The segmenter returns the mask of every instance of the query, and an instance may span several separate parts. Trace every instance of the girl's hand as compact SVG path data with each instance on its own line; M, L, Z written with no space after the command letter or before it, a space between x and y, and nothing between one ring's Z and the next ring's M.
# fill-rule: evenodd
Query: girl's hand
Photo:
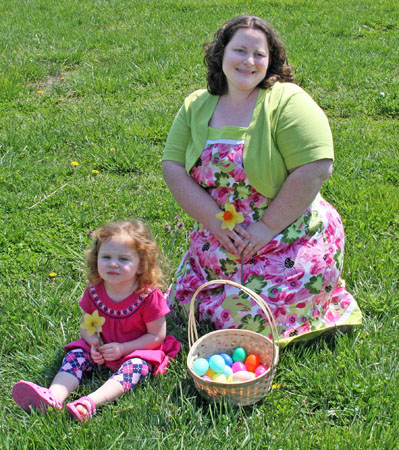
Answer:
M112 342L114 343L109 343L101 346L99 349L100 352L105 361L114 361L120 359L125 353L125 349L123 344L116 342Z
M255 222L249 225L246 230L250 236L244 250L244 259L249 259L256 255L258 251L269 243L274 237L275 233L270 230L264 222L260 221L261 222Z
M222 222L215 216L213 220L208 223L208 228L210 231L220 243L222 247L230 253L234 255L240 255L245 248L247 244L247 240L250 239L250 234L240 224L236 224L233 230L225 229L221 229Z
M96 344L92 344L91 347L91 356L96 364L101 365L105 363L105 360L99 351L98 347L98 343Z

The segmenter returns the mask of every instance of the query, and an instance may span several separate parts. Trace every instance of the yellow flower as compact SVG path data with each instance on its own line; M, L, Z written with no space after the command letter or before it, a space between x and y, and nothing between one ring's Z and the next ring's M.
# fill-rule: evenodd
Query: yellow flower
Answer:
M76 167L77 166L80 164L76 161L72 161L71 164L71 165Z
M244 221L244 217L241 213L236 211L234 205L226 203L224 207L225 211L219 213L215 216L219 219L222 220L222 229L226 229L227 228L231 230L233 230L236 224L240 224Z
M87 336L91 336L96 333L100 333L102 330L102 326L105 322L105 318L101 316L99 316L98 310L95 310L92 315L88 314L84 314L84 319L82 325L81 323L81 328L87 330Z
M93 174L97 174L100 172L98 170L94 169L92 171Z
M110 147L110 151L113 152L116 150L113 146L111 149Z
M274 389L280 389L282 385L280 384L274 384L272 385L272 389L276 390Z
M49 272L49 277L56 277L57 274L55 272L51 272L50 274Z
M42 94L45 92L42 90L38 90L37 92L38 94Z

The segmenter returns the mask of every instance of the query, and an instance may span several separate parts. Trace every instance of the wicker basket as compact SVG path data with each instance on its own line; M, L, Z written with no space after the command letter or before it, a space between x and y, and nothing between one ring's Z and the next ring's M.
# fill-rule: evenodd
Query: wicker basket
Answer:
M192 377L196 388L206 399L219 401L223 397L229 399L232 404L245 406L253 404L262 399L271 388L279 357L278 335L274 318L268 306L256 293L242 285L228 280L213 280L200 286L194 294L191 301L188 322L188 340L190 349L187 359L188 370ZM205 335L198 339L195 317L195 299L202 289L214 284L228 284L236 287L252 298L263 311L272 331L272 340L256 332L240 329L230 329L214 331ZM260 376L248 381L227 383L204 379L196 374L192 369L194 361L200 357L208 357L214 354L223 353L232 354L236 347L244 347L248 353L257 353L260 357L261 363L268 366L269 370Z

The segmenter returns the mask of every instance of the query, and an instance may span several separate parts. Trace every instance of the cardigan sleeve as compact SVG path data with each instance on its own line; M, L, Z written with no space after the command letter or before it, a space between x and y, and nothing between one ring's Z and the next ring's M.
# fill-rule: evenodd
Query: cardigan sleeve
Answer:
M305 91L301 90L288 97L279 114L276 131L276 140L277 146L284 160L287 169L291 169L321 159L334 159L333 142L331 130L326 115L311 97Z
M184 164L186 159L186 151L191 138L191 128L188 123L187 118L186 102L184 103L175 117L167 138L162 159L163 161L170 160Z
M185 100L183 105L180 109L175 118L167 138L162 160L169 160L185 164L187 172L189 171L201 153L206 143L208 126L208 123L218 99L218 96L211 96L206 89L200 89L190 94Z

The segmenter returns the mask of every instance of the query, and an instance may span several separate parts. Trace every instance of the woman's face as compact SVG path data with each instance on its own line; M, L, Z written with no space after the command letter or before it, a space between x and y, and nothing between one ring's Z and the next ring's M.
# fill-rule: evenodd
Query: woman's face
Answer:
M240 28L235 33L225 48L222 64L222 70L226 77L228 86L228 92L231 93L235 91L246 91L250 92L265 78L269 62L269 51L267 38L264 32L258 29Z

